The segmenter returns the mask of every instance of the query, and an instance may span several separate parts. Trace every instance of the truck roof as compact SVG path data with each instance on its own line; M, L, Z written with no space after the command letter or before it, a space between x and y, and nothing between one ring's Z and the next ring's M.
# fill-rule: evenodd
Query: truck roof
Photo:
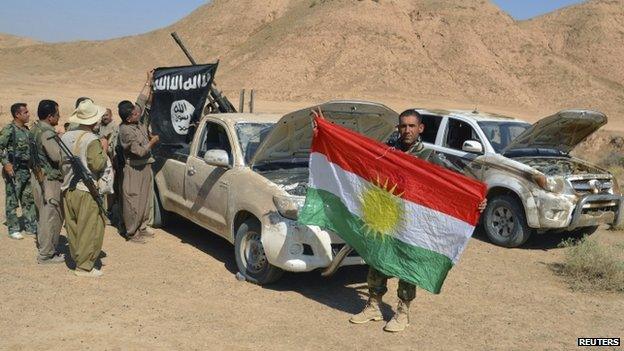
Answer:
M449 116L456 116L468 118L473 119L477 121L497 121L522 122L529 123L523 120L499 114L493 113L484 112L475 110L455 110L433 109L425 109L417 108L415 110L422 114L430 115Z

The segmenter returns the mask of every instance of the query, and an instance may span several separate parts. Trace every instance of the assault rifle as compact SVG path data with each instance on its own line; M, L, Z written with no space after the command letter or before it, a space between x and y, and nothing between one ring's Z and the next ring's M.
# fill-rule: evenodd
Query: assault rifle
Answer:
M222 113L236 113L237 111L229 100L216 88L216 84L213 79L213 85L210 86L208 95L207 100L209 105L213 111L218 111ZM180 39L176 32L172 32L171 35L175 41L184 53L193 66L197 64L196 62Z
M79 157L74 155L58 135L55 134L47 139L49 140L53 139L59 146L61 150L66 156L70 163L74 173L74 177L70 183L75 186L80 180L86 186L90 194L97 204L101 212L105 216L109 215L104 207L102 195L99 192L94 179L91 173L83 164Z
M39 153L39 149L36 140L31 136L29 141L30 147L32 170L36 180L40 183L42 183L44 179L44 175L41 166L41 161Z

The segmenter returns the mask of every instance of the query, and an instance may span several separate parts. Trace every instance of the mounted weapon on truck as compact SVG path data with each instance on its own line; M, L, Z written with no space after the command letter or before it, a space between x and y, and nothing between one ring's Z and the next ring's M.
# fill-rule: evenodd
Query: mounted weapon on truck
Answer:
M235 113L237 112L235 108L226 96L225 96L218 90L214 81L210 87L207 97L207 103L210 108L212 113ZM193 65L198 65L179 37L176 32L172 32L171 35L174 40L184 53L191 63Z

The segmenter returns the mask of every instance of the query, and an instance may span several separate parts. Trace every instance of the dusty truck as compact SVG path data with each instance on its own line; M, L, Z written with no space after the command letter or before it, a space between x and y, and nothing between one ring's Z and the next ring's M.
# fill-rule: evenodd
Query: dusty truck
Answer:
M155 167L156 201L155 223L161 222L169 212L176 213L221 236L234 244L234 252L239 271L250 281L260 284L265 284L278 280L283 271L304 272L328 266L345 243L334 233L312 226L301 225L296 222L298 211L304 202L308 179L308 166L312 134L312 122L308 108L285 115L234 113L209 114L203 117L190 144L158 157ZM381 104L353 101L335 101L319 106L329 120L379 141L384 141L394 132L398 114ZM360 257L353 253L342 261L342 265L365 264Z
M481 218L482 226L490 241L501 246L514 247L521 245L534 233L546 233L566 231L577 235L592 234L600 224L620 225L622 221L622 198L616 178L606 170L570 155L574 147L608 122L606 116L600 112L585 110L566 110L545 118L532 125L518 119L475 111L453 111L417 109L422 116L426 128L422 137L427 147L437 150L438 155L451 168L485 182L488 187L488 205Z

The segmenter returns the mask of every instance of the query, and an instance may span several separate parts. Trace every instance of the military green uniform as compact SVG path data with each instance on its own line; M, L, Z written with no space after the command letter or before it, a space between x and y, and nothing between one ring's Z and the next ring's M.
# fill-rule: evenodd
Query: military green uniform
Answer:
M56 250L58 243L63 221L62 207L61 202L61 187L63 179L63 174L61 168L62 156L60 148L56 142L50 138L56 134L55 128L45 121L40 121L33 127L31 132L37 148L37 153L35 169L41 168L42 177L37 184L33 184L33 187L40 187L40 195L35 197L39 214L39 229L37 237L39 249L39 259L44 260L53 257L57 252Z
M25 231L32 233L37 233L37 215L31 185L31 175L30 171L31 161L32 136L27 126L21 127L12 122L0 131L0 149L2 152L1 160L2 166L12 163L15 175L11 178L3 171L3 177L5 182L6 196L6 223L10 234L21 231L19 220L17 213L17 208L21 206L24 228Z
M388 145L419 158L442 166L446 166L440 157L439 158L434 150L425 148L423 144L420 140L410 147L406 147L399 140L393 142L389 142ZM382 297L387 291L387 281L389 277L370 266L367 278L368 287L370 296ZM406 302L412 301L416 296L416 288L413 284L399 279L399 284L397 294L400 299Z
M65 219L65 226L67 233L71 257L76 263L76 268L85 271L91 271L94 267L95 263L99 256L101 251L105 226L104 215L99 209L97 204L82 181L75 179L73 169L69 163L63 163L64 180L61 188L63 192ZM107 157L96 134L78 129L64 134L62 140L75 155L79 157L84 166L89 170L96 180L100 177L107 164Z

